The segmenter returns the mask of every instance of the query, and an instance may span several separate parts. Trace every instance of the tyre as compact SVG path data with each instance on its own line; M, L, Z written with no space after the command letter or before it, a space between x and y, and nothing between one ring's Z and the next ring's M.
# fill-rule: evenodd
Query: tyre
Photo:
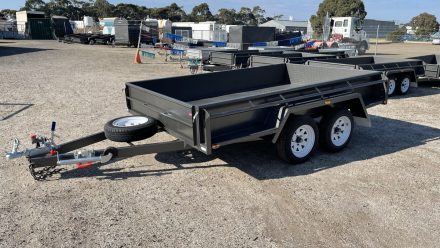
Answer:
M331 152L337 152L341 150L346 147L349 142L351 138L354 126L353 117L350 111L346 109L332 112L323 117L320 124L320 131L321 135L320 141L325 149Z
M278 155L284 160L290 163L296 164L308 160L316 148L319 135L317 126L315 122L312 118L305 116L299 116L288 122L282 132L277 142L277 147Z
M105 137L111 141L120 142L131 142L146 139L152 136L157 133L157 125L156 120L150 117L146 116L127 116L117 118L110 121L105 124L104 129Z
M339 48L339 47L338 43L334 42L333 44L332 42L331 48Z
M366 52L368 47L366 43L365 42L361 42L361 43L358 48L358 55L365 55Z
M406 75L403 76L398 79L398 83L396 89L397 93L401 95L404 95L408 93L410 87L411 81L410 77Z
M389 79L388 86L388 96L390 96L394 94L396 89L396 79L392 78L394 79Z
M95 40L94 39L90 39L89 41L89 45L94 45L95 44Z

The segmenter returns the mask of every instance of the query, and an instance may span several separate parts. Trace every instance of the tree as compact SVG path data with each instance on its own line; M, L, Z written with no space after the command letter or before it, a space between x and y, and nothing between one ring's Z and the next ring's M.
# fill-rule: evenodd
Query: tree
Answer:
M113 16L120 17L128 19L136 20L143 19L147 16L145 12L141 7L137 5L131 4L120 3L113 8Z
M416 35L429 35L433 33L434 32L438 31L439 27L439 24L435 16L425 12L415 17L414 16L410 22L410 23Z
M310 18L313 29L317 34L321 34L325 17L327 13L332 17L345 17L343 16L358 17L364 19L367 14L364 4L362 0L324 0L319 6L317 13Z
M190 19L193 21L198 22L209 21L213 21L214 19L214 17L211 12L207 3L203 3L194 7L190 15Z
M96 0L94 4L94 6L96 9L96 13L97 17L101 18L108 17L112 14L114 6L111 4L106 0Z
M228 9L222 8L218 10L218 14L216 16L216 20L220 23L228 25L232 25L236 24L236 17L237 13L236 13L235 9Z
M398 28L391 32L387 35L387 40L395 42L399 41L402 36L406 34L406 28L404 27L400 28Z
M149 9L150 11L150 15L153 17L160 19L168 19L174 22L184 21L188 20L188 17L184 10L182 6L178 6L176 3L172 3L171 5L160 8Z
M46 4L43 0L26 0L25 4L26 5L19 10L36 11L41 11L45 8Z
M8 9L4 9L0 11L0 14L6 17L16 18L15 17L17 11L15 10Z
M238 13L237 16L237 20L238 24L245 25L256 25L257 23L257 21L251 9L246 7L242 7Z
M255 6L254 8L253 6L252 13L253 15L257 24L263 23L266 22L266 19L264 18L265 12L266 11L259 6Z

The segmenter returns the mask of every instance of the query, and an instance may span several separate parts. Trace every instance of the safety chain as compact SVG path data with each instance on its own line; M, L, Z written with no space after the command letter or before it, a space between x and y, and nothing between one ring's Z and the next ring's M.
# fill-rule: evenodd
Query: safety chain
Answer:
M38 181L42 181L56 174L60 173L63 169L55 169L56 165L51 166L47 166L42 169L38 170L35 170L34 164L30 164L29 167L30 172L33 178Z

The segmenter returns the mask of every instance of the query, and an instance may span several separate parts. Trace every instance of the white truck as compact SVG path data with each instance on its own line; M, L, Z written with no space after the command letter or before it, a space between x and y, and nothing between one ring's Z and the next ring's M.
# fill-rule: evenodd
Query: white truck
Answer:
M361 19L357 17L329 17L327 16L324 21L323 34L323 39L325 46L333 48L352 48L356 49L358 55L364 55L369 48L369 44L366 33L363 29Z

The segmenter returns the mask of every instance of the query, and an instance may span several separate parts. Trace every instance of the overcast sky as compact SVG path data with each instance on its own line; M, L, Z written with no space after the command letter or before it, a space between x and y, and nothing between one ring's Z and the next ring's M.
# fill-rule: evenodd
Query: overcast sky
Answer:
M211 11L215 12L220 8L233 8L238 9L246 3L247 8L258 5L266 10L266 14L270 16L283 14L286 19L291 15L296 20L307 20L311 15L315 13L321 0L251 0L242 1L232 0L121 0L107 0L114 5L121 2L147 6L148 7L160 7L168 5L173 2L183 6L186 11L191 10L193 6L205 2L209 4ZM412 17L417 15L422 12L427 12L435 15L440 12L440 1L436 0L364 0L368 14L366 18L384 20L395 20L401 22L408 22ZM18 9L24 5L25 0L0 0L0 9Z

